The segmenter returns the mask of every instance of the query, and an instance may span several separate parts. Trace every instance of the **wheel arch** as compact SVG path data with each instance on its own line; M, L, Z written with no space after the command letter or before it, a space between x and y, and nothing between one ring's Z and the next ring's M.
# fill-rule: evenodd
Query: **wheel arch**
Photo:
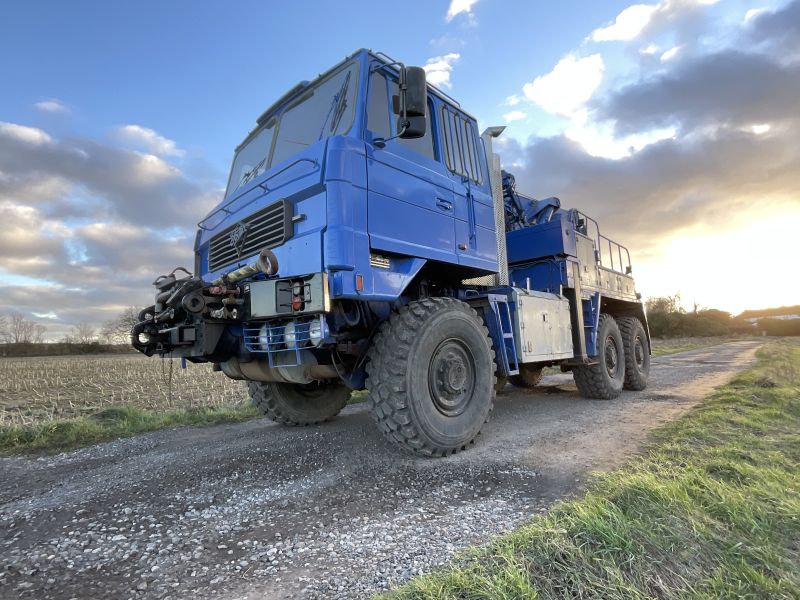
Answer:
M647 320L645 307L643 303L621 300L604 296L601 299L601 312L608 314L615 318L624 317L635 317L640 320L644 328L647 338L649 349L651 346L651 337Z

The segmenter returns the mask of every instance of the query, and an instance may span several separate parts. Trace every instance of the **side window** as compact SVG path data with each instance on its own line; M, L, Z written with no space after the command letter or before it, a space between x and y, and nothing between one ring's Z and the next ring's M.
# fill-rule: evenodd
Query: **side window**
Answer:
M386 138L391 137L391 132L387 83L385 76L378 72L373 72L370 77L367 126L376 136Z
M458 154L454 139L453 130L453 114L442 107L441 130L443 131L441 136L446 164L449 170L456 172L460 172L460 168L456 168L457 161L460 161L460 155Z
M405 147L428 157L436 161L434 145L434 137L432 131L433 125L431 103L429 99L426 105L426 120L428 125L424 137L413 139L398 139L397 141ZM391 85L392 91L392 95L398 95L398 81L392 80Z
M443 106L442 111L442 135L445 147L444 152L448 168L454 173L470 179L478 183L482 181L481 172L480 157L478 152L477 139L473 123Z

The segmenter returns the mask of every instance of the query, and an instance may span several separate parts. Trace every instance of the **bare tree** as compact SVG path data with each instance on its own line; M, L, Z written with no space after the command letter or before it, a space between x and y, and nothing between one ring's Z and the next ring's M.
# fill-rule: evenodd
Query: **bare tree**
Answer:
M47 331L47 327L43 324L38 323L34 325L32 337L32 342L39 344L44 343Z
M133 307L128 307L118 314L115 318L105 322L102 327L100 333L102 339L109 344L128 344L130 340L130 332L134 325L139 321L138 316L140 309Z
M94 325L88 322L82 322L72 326L73 331L72 340L74 343L83 344L88 344L95 341L96 333L96 329Z
M8 318L4 315L0 315L0 343L4 343L8 341L9 337L8 324Z
M28 343L32 341L34 331L35 323L25 318L22 314L14 312L10 316L8 328L8 338L11 343Z
M646 307L648 313L680 313L684 312L680 304L681 299L679 293L677 293L673 296L647 298Z

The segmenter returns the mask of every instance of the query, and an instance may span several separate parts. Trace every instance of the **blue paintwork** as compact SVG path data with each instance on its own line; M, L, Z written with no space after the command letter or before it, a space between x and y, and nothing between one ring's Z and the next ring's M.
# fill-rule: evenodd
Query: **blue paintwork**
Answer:
M563 217L565 213L557 213L555 218L549 222L512 231L506 234L507 243L508 261L511 266L517 263L529 262L536 259L563 256L577 256L577 247L575 229L571 221Z
M594 292L589 298L582 301L584 326L584 333L586 340L587 354L590 356L596 356L597 335L599 326L599 321L601 312L600 308L601 296L600 292Z
M465 278L498 272L493 212L485 156L481 156L482 182L478 185L450 172L443 162L439 115L443 105L470 120L477 132L477 122L432 88L429 97L433 107L430 124L437 148L437 160L431 160L391 139L382 149L372 143L375 135L366 128L369 69L383 66L385 61L362 49L346 60L358 61L359 72L354 124L347 134L321 140L281 163L274 165L235 192L201 222L195 246L203 279L210 281L239 266L251 263L255 256L243 257L240 262L215 272L208 271L208 243L215 234L281 198L294 203L294 213L305 217L294 225L293 236L283 246L273 249L279 260L279 276L291 276L323 271L330 273L333 298L356 298L369 301L395 301L428 260L461 267ZM373 267L368 263L371 250L392 255L390 270ZM269 110L278 113L297 96L290 93ZM355 275L363 276L364 290L356 290Z
M382 69L390 77L398 71L370 52L362 49L346 59L358 64L355 119L348 133L321 140L280 163L275 164L227 198L201 222L195 244L200 274L205 281L212 281L224 273L208 271L208 244L215 234L282 198L290 202L297 218L291 239L274 250L280 266L278 276L286 277L328 272L332 299L356 299L369 302L374 314L388 316L394 302L408 302L407 287L425 266L444 265L455 280L497 273L496 232L487 161L481 141L477 142L480 182L450 171L445 160L442 121L450 112L467 121L477 133L477 122L448 97L429 87L430 118L429 123L436 147L435 159L421 155L394 139L375 145L377 134L366 127L371 69ZM506 233L511 285L555 293L574 285L571 266L577 264L576 211L559 211L557 198L534 205L521 194L529 210L554 211L552 220ZM501 372L518 373L517 355L511 330L514 308L505 289L488 290L491 310L484 312L496 348L502 349ZM588 348L594 349L600 308L600 293L589 293L583 298ZM257 343L258 329L246 328L239 333L248 352L264 353ZM298 86L261 116L260 121L280 112L303 90ZM374 253L389 259L389 268L371 266L370 255ZM254 255L224 268L225 272L254 261ZM396 134L396 123L391 124L392 135Z

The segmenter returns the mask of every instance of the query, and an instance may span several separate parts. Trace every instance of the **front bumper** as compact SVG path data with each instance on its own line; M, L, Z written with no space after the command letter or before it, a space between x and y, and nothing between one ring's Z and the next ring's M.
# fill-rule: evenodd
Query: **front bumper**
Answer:
M309 275L293 277L275 277L228 285L209 285L194 277L188 277L180 280L159 278L156 283L156 303L141 313L140 321L132 330L132 344L138 350L148 355L184 357L196 362L223 362L235 357L243 361L266 358L269 364L279 355L283 365L290 354L299 365L306 349L317 347L329 338L325 313L330 312L330 296L327 273L315 273Z

